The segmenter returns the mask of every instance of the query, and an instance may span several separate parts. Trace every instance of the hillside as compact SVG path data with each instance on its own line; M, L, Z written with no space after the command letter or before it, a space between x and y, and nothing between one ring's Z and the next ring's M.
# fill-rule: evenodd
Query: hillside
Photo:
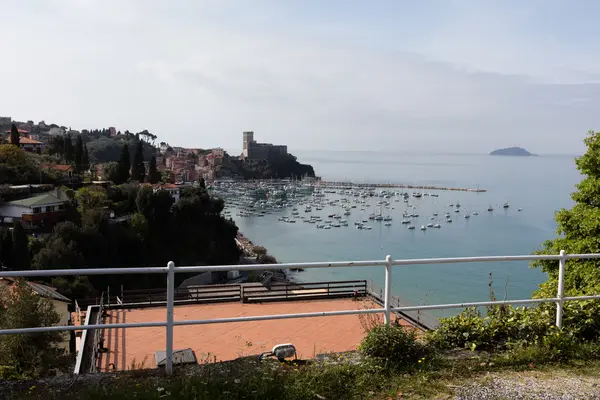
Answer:
M505 148L497 149L491 152L490 155L507 156L533 156L535 155L531 153L525 149L520 147L507 147L509 148Z

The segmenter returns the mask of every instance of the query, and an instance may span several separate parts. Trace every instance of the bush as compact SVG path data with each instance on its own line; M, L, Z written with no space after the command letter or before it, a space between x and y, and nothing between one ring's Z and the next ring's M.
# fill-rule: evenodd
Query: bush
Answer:
M490 306L487 311L487 315L483 316L476 308L468 308L456 316L440 319L440 326L435 330L427 333L427 339L428 343L440 349L467 348L474 350L502 350L515 343L536 344L553 329L554 325L550 312L546 310L523 307Z
M386 367L401 367L410 365L416 363L426 352L425 346L418 341L414 330L398 326L379 325L373 328L362 341L360 346L360 350L363 354Z

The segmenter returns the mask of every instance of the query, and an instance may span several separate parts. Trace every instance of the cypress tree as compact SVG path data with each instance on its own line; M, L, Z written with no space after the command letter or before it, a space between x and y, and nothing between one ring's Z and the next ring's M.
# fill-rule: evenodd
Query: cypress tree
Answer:
M17 128L15 124L12 124L11 129L10 139L10 143L16 146L19 146L20 142L20 135Z
M75 153L74 157L75 165L75 170L78 174L79 173L83 170L82 166L83 162L83 142L81 136L82 135L78 135L76 139Z
M122 149L119 161L119 175L120 181L114 183L120 184L125 182L129 179L130 175L130 157L128 144L125 144Z
M88 152L87 145L84 145L83 150L82 163L81 161L83 170L88 170L90 166L89 156Z
M75 153L70 134L65 135L64 144L64 155L66 163L73 162L75 157Z
M138 140L132 164L132 180L140 182L143 182L146 174L144 163L143 148L143 142Z
M157 165L156 156L152 155L149 165L148 180L150 183L154 184L159 182L160 178L160 174L157 169Z

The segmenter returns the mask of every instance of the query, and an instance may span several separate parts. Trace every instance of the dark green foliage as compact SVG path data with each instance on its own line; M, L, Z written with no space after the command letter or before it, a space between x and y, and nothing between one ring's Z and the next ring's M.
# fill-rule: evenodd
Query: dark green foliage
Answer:
M21 145L20 144L20 135L17 128L15 124L12 124L11 128L10 139L10 144L17 146Z
M63 152L64 158L67 163L71 163L75 161L75 150L72 143L72 139L69 133L64 137L63 146L64 144Z
M426 353L426 347L417 340L415 330L393 325L378 325L369 331L367 335L362 341L360 345L360 351L371 359L385 367L390 368L404 367L416 364Z
M20 222L14 222L12 232L12 264L11 266L13 270L28 270L30 265L30 257L28 245L28 239L27 235Z
M119 176L118 181L115 181L116 184L120 184L128 181L130 176L130 169L131 165L130 158L129 148L127 144L125 144L122 149L118 164L119 166Z
M10 144L0 144L0 185L5 184L16 184L39 183L41 177L44 182L41 183L47 183L46 176L41 172L36 160L40 156L27 153L18 147Z
M584 179L576 186L577 190L570 196L576 203L570 210L562 209L556 213L555 218L557 225L557 238L544 243L538 254L557 254L561 250L574 254L600 252L600 132L590 131L585 140L587 151L584 155L576 159L577 168L584 175ZM595 259L585 260L572 259L567 261L565 279L565 295L570 296L589 294L597 294L600 290L600 260ZM558 262L552 261L536 261L533 266L542 268L550 278L543 284L536 295L541 297L552 296L556 294L558 271Z
M85 171L89 169L90 165L89 155L87 145L84 145L83 150L83 154L81 164L82 171Z
M304 177L315 177L315 173L313 167L307 164L302 164L297 161L296 157L290 154L282 155L278 154L274 154L267 160L251 160L243 161L234 159L227 157L228 163L231 163L233 168L236 168L233 172L237 172L245 179L280 179L289 178L300 179Z
M143 146L143 142L139 141L136 146L131 168L131 177L133 181L143 182L146 174L144 163Z
M76 139L76 143L74 153L75 172L79 173L85 168L82 168L83 160L83 143L81 135L78 135Z
M109 162L104 165L102 169L102 179L105 180L111 181L114 183L121 183L121 173L120 164L117 162Z
M151 158L149 163L148 180L149 183L154 184L159 182L161 177L159 172L157 169L157 165L156 156L153 155Z
M7 366L20 375L35 377L44 375L50 370L64 365L64 350L57 346L65 340L64 334L57 332L0 336L0 365ZM0 295L2 302L0 306L0 329L10 329L51 326L59 323L60 317L56 312L51 301L45 299L34 293L25 282L19 280L14 283L12 290L4 290Z
M178 265L198 265L231 264L237 263L240 254L235 241L237 226L222 217L223 201L210 197L204 189L190 189L185 191L177 205L169 192L162 190L154 191L151 186L130 183L106 189L94 186L88 186L78 190L75 196L79 201L78 211L81 215L82 225L66 222L56 225L53 234L43 240L37 249L32 261L32 269L74 268L136 267L145 265L165 266L168 261L173 261ZM150 288L164 288L164 277L158 275L140 276L118 276L89 276L89 283L99 291L111 285L115 291L122 285L127 289ZM108 211L102 208L106 206L110 209L118 209L118 215L133 215L128 224L111 224L108 220ZM71 292L85 298L89 288L78 283L79 289L71 288ZM68 284L60 283L63 288L75 283L72 278L64 277ZM188 277L183 275L176 278L182 280Z

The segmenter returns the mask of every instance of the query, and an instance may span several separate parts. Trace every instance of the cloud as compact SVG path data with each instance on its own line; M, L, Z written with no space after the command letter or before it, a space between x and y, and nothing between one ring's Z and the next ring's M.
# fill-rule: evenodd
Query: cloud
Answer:
M386 149L482 152L505 145L519 144L537 153L581 151L584 132L597 126L595 111L600 104L597 59L579 49L570 50L560 40L533 33L527 24L535 21L535 3L508 7L488 2L444 2L443 10L426 11L410 8L400 15L397 2L385 2L377 9L363 9L360 2L331 2L326 7L317 2L181 1L52 1L43 14L34 7L14 3L7 9L8 23L0 27L0 36L14 39L0 42L0 51L17 59L34 61L0 64L0 85L14 95L0 97L0 109L18 119L43 119L82 128L113 125L128 130L148 129L170 143L198 147L239 147L242 130L254 130L259 140L290 145L290 149ZM29 21L25 30L17 21Z

